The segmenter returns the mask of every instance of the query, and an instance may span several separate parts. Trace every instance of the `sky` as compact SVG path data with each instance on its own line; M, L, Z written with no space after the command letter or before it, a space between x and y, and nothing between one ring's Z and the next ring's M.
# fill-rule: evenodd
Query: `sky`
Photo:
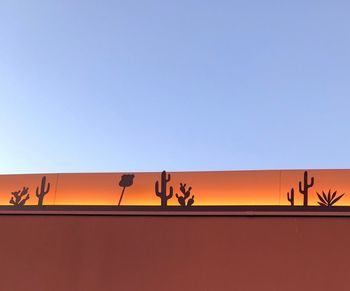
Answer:
M350 1L297 0L291 1L158 0L98 1L0 0L0 173L113 172L284 169L350 168L349 112L350 108Z

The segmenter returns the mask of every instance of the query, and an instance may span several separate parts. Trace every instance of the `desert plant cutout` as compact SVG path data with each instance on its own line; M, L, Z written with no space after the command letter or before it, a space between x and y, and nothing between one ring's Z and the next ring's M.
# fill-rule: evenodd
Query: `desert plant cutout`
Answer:
M318 202L319 206L325 207L329 207L334 206L334 204L338 202L345 194L344 192L341 196L337 196L337 191L332 192L330 189L327 193L323 191L322 190L322 194L316 192L317 195L319 200ZM314 177L311 177L310 181L309 183L308 171L305 171L304 174L303 181L299 181L299 191L304 197L303 202L303 206L306 207L308 206L309 189L314 186ZM294 206L294 188L291 188L291 191L287 193L287 198L290 203L291 206Z
M130 173L126 174L119 174L114 181L117 191L114 204L112 200L112 205L89 205L81 204L83 211L99 210L114 211L145 211L167 213L171 214L172 211L179 213L199 213L211 211L217 212L224 211L232 212L253 211L254 213L269 212L283 213L283 215L287 215L300 212L331 213L350 213L350 206L343 202L347 199L340 200L347 194L332 190L317 192L316 189L322 187L323 181L319 182L317 177L313 177L314 172L306 170L297 173L298 176L294 181L291 188L284 192L285 202L267 205L236 205L232 204L214 205L199 205L193 194L192 186L199 190L198 185L182 183L177 184L177 176L175 176L176 186L177 192L174 192L172 174L168 173L165 170L158 174L154 186L155 195L160 199L158 206L152 204L126 205L119 208L115 205L121 206L125 201L124 197L127 189L133 186L135 175ZM0 211L14 208L20 212L24 210L28 211L37 210L41 212L48 210L50 211L65 208L66 205L58 205L48 203L46 198L46 205L44 205L46 195L50 193L51 188L50 177L44 176L35 177L34 180L39 179L36 189L37 207L35 202L28 202L33 205L27 206L28 201L33 194L33 188L29 194L29 187L25 186L17 191L11 192L11 196L9 202L11 206L7 205L0 205ZM150 193L151 197L155 198L151 185ZM342 184L338 184L338 189L346 187ZM175 196L177 200L168 203ZM73 209L75 205L67 205ZM195 192L197 199L199 194ZM315 180L317 183L315 187Z
M161 185L159 188L159 183L160 182L156 181L155 186L155 193L161 200L161 207L166 207L167 205L168 200L172 198L173 196L173 188L171 185L169 189L169 194L167 194L167 183L170 182L171 178L171 175L169 174L167 175L166 171L163 171L161 174Z
M306 207L308 206L309 189L314 186L314 177L311 177L310 182L309 181L309 175L308 171L306 171L304 172L303 181L299 181L299 191L303 196L303 206ZM291 188L290 192L287 193L287 198L290 203L290 206L295 206L295 201L294 188Z
M120 206L122 201L123 196L126 188L132 186L133 184L133 180L135 176L134 174L125 174L121 176L121 179L118 186L123 187L118 204L118 206Z
M192 188L190 186L186 191L186 184L184 184L180 183L180 191L181 191L183 195L181 197L180 195L176 193L176 196L180 205L183 207L189 207L193 205L194 201L194 195L189 199L188 199L190 196Z
M303 202L303 206L308 206L308 197L309 191L308 193L309 188L311 188L314 184L314 177L311 177L310 183L308 183L308 173L306 170L304 173L303 185L301 181L299 183L299 191L304 197Z
M28 192L29 188L27 187L23 187L23 189L18 191L12 192L11 194L13 197L12 196L9 202L9 203L14 205L15 206L23 206L30 197L29 193Z
M287 198L291 205L292 206L294 206L294 188L291 188L291 191L287 193Z
M38 199L38 205L39 207L43 206L44 197L49 193L50 189L50 183L47 184L47 188L46 185L46 176L43 176L42 179L40 188L40 192L39 189L39 187L36 188L36 195ZM45 189L46 187L46 191Z
M317 192L316 192L319 199L318 204L321 206L327 207L331 207L332 206L342 198L345 194L344 192L341 196L337 196L337 191L336 191L331 194L331 190L329 190L327 194L323 191L322 190L322 195Z

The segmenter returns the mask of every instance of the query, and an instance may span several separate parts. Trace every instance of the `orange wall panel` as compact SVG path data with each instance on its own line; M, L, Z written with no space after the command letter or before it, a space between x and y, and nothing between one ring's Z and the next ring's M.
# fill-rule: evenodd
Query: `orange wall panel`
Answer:
M195 206L204 205L289 205L286 194L293 186L295 191L295 205L303 205L303 195L299 194L298 183L303 180L304 170L287 170L277 171L238 171L194 172L170 172L171 178L167 185L167 192L172 186L174 193L173 198L168 201L168 205L179 205L175 194L180 193L180 182L192 187L191 194L195 196ZM117 205L123 188L118 185L123 173L98 173L88 174L44 174L22 175L0 175L0 205L10 205L11 192L21 190L24 186L29 187L30 198L25 205L36 205L38 201L36 194L36 187L40 188L42 176L46 176L46 187L49 182L51 186L49 193L44 198L44 205ZM314 186L309 189L309 205L317 205L318 198L316 192L328 191L330 189L344 195L337 205L350 206L350 170L308 170L308 182L314 176ZM155 182L160 181L161 173L151 172L149 173L134 173L133 184L125 189L121 205L160 205L160 199L155 194Z

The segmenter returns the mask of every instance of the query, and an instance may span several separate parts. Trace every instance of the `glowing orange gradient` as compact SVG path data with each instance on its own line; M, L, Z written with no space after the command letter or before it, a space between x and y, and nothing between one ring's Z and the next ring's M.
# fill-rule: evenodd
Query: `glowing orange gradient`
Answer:
M168 192L171 185L174 190L174 197L168 201L168 205L179 205L175 194L180 192L180 182L192 187L191 195L195 195L195 205L289 205L286 194L293 186L295 191L295 205L302 205L304 196L299 193L298 186L299 181L303 181L304 170L276 170L274 171L238 171L194 172L170 172L171 179L168 183ZM0 205L10 205L11 192L20 190L24 186L29 187L30 198L25 205L37 205L38 200L35 194L36 187L40 187L42 177L45 175L51 186L50 192L44 197L44 205L117 205L123 188L118 185L122 175L127 173L98 173L94 174L40 174L18 175L0 175ZM336 205L350 205L350 170L308 170L309 179L314 176L315 181L314 186L309 189L309 205L317 205L318 200L316 192L332 190L337 190L338 194L347 193ZM133 173L135 176L133 185L126 188L121 205L160 205L160 199L155 194L155 182L160 180L161 172L150 172L148 173Z

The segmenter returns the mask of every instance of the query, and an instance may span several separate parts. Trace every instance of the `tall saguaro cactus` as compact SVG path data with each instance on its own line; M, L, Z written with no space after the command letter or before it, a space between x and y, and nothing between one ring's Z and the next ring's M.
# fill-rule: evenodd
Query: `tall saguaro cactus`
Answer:
M50 183L47 184L47 188L45 191L46 181L46 176L43 176L42 178L40 192L39 191L39 187L36 188L36 196L37 196L39 200L38 201L38 206L42 206L43 204L44 196L49 193L50 189Z
M166 171L163 171L161 175L161 188L159 192L159 183L160 182L156 181L155 186L155 192L157 196L161 199L161 206L166 208L168 200L172 198L173 194L173 188L171 185L169 189L169 193L167 196L167 184L171 179L171 178L170 174L167 175Z
M299 183L299 191L303 196L304 194L304 201L303 205L306 206L308 206L308 192L309 188L311 188L314 184L314 177L311 177L311 180L309 184L308 181L308 173L306 170L304 173L303 187L301 180Z

